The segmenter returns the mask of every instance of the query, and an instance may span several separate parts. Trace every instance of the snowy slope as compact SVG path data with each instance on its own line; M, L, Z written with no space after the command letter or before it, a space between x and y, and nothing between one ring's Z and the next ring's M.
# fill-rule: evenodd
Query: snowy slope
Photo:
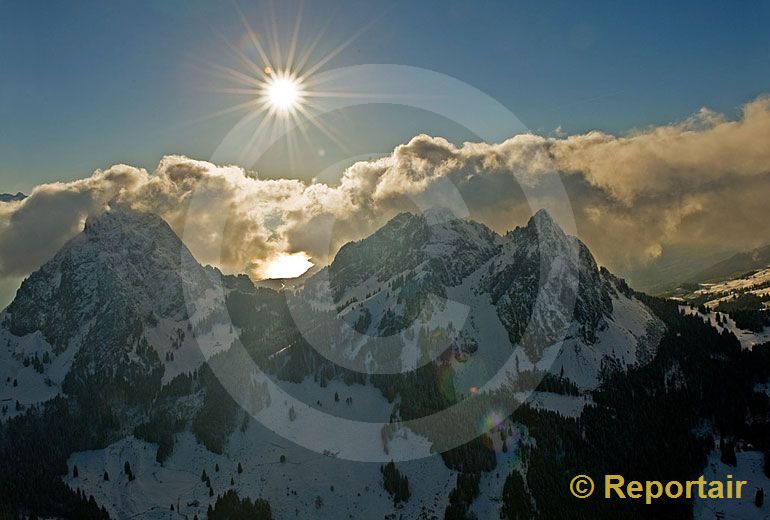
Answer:
M336 311L343 320L335 320L322 336L337 357L332 359L391 372L410 370L432 360L449 347L454 351L455 386L464 393L481 386L515 356L521 369L533 368L533 358L538 369L563 374L583 388L597 387L604 366L622 368L650 360L663 332L663 325L641 302L619 290L615 279L599 269L585 245L568 235L542 210L523 228L518 228L502 238L480 225L442 214L442 219L401 214L369 238L342 248L331 267L321 271L304 284L299 293L309 306L309 312ZM540 339L535 346L518 343L524 332ZM445 338L428 346L418 336ZM507 369L497 380L498 389L512 374ZM541 269L548 269L547 280L541 280ZM407 254L392 256L405 248ZM388 339L372 341L372 337Z
M730 279L715 283L702 284L702 288L697 290L692 293L692 297L705 297L709 298L706 305L712 307L725 300L737 293L750 293L761 297L770 295L770 266L747 274L738 278Z
M762 333L757 333L745 330L738 327L733 319L723 313L718 313L714 311L710 311L703 313L696 308L684 305L679 307L686 313L690 315L696 315L705 320L708 320L712 327L720 332L726 330L734 334L744 349L750 349L757 345L770 342L770 327L765 327ZM719 323L717 320L717 314L721 314Z
M100 450L73 454L68 463L71 472L66 479L67 484L91 494L117 518L125 518L138 514L145 518L168 518L171 503L181 515L205 517L207 506L215 502L217 495L234 488L241 496L268 497L275 518L382 518L389 514L402 514L404 518L433 518L442 516L449 492L454 485L455 473L447 468L439 456L398 464L399 470L409 478L412 497L407 503L395 507L388 493L383 489L380 464L353 462L308 451L285 440L253 421L245 432L237 431L232 435L224 454L218 455L207 450L189 433L180 434L174 454L162 466L154 460L157 446L129 437ZM126 460L131 461L136 480L131 483L122 472ZM200 478L204 469L210 478L214 496ZM78 479L71 476L74 465L78 467ZM105 483L103 475L106 470L111 480ZM236 471L240 462L244 473Z
M502 504L501 497L507 476L514 470L525 471L526 469L522 460L522 447L531 446L533 442L528 436L525 428L519 425L506 422L501 423L500 428L492 438L492 442L495 449L497 465L494 471L482 473L479 485L480 491L479 496L471 505L469 512L476 515L477 519L492 519L499 518L500 510ZM510 429L511 436L506 438L507 448L503 450L501 437L498 432Z
M542 369L557 373L563 369L566 376L582 388L596 388L601 381L602 369L617 369L624 370L631 366L645 363L652 359L665 330L663 323L641 302L618 291L611 297L612 313L603 319L598 328L596 342L587 342L577 337L571 338L548 349L537 366Z
M742 498L730 500L726 499L719 500L715 499L704 500L699 498L694 499L693 512L693 519L698 520L711 520L717 517L717 513L722 513L725 520L738 519L770 519L770 505L767 500L767 494L770 490L770 479L763 472L763 454L755 451L738 451L736 454L737 466L733 467L726 465L720 461L719 453L713 452L703 473L706 480L725 480L728 475L732 475L733 481L743 480L747 481ZM758 508L754 503L755 493L758 488L765 489L765 502L762 508Z
M161 365L168 365L163 382L171 380L176 374L193 370L214 353L230 347L237 333L225 325L208 326L193 336L187 326L204 322L211 313L222 310L224 299L217 270L200 266L166 223L157 216L116 208L87 221L83 232L70 241L48 262L24 281L14 300L0 318L0 399L13 405L5 417L13 415L16 399L24 406L43 402L61 393L66 378L77 388L95 373L120 379L118 372L149 375Z
M277 372L289 366L292 377L274 383L301 402L345 419L385 423L398 412L402 394L389 401L368 377L349 384L313 349L312 333L323 339L324 356L361 372L408 372L430 362L440 366L458 396L517 388L512 396L536 408L556 411L567 417L580 417L605 370L619 370L651 360L663 331L662 323L612 276L598 267L584 243L565 234L545 212L538 212L527 225L501 237L479 223L457 219L440 211L418 216L401 214L372 236L342 248L332 264L281 293L265 289L259 298L252 284L199 265L161 218L117 208L87 222L86 229L27 280L0 321L0 399L9 404L6 418L58 395L120 407L120 437L101 449L72 454L65 483L92 495L116 517L168 518L173 503L177 514L202 517L217 495L233 487L243 496L268 498L278 518L441 518L457 476L437 455L429 456L432 441L401 426L385 443L391 457L416 446L427 458L397 464L412 484L412 499L396 508L383 488L379 464L353 462L330 456L363 441L353 432L339 432L325 440L329 452L325 455L296 446L253 420L241 428L242 411L220 454L212 453L190 431L212 388L197 380L186 388L180 375L193 373L216 354L224 354L250 334L252 353ZM503 452L500 431L490 434L500 467L481 479L482 496L471 507L481 518L496 516L504 478L520 463L516 444L527 436L519 431ZM154 412L181 420L170 457L162 464L155 461L159 446L133 437L134 427L148 424ZM525 372L541 378L548 373L577 387L572 396L522 387ZM311 416L301 413L291 420L293 429L312 435L319 431ZM236 292L241 299L242 327L230 324L227 307ZM255 383L259 378L253 374L251 382L284 418L290 411ZM149 396L138 404L122 402L124 389ZM519 342L530 321L540 344ZM137 480L120 473L128 459ZM205 468L214 494L199 477ZM381 438L374 448L387 458ZM564 278L576 281L565 289L560 282ZM163 395L164 387L180 393ZM558 306L561 298L575 305Z
M73 454L68 461L69 475L64 479L69 486L91 494L117 518L126 518L138 514L147 519L167 519L173 503L176 513L191 518L194 514L204 519L207 506L215 502L217 494L233 488L241 496L268 497L276 519L293 518L393 518L426 519L443 518L449 493L456 483L456 472L448 469L438 455L398 464L398 470L409 478L411 497L407 502L396 506L383 488L380 464L353 462L308 451L285 440L252 421L245 431L235 431L223 455L210 453L188 433L179 434L174 455L161 466L154 459L156 446L130 437L120 440L104 449ZM504 421L491 436L497 459L497 470L482 476L480 497L473 503L472 510L482 518L496 518L500 507L499 496L508 473L521 465L520 444L530 442L517 426ZM354 402L373 404L365 387L344 389L352 393ZM130 483L123 471L125 461L129 461L136 479ZM331 394L342 388L326 390L321 399L331 407ZM500 432L511 429L504 452ZM201 477L204 470L210 479L213 496ZM78 478L72 477L75 465L78 469ZM380 406L388 406L380 395ZM103 480L105 470L110 481ZM243 472L236 470L240 462Z
M719 331L728 330L738 338L744 349L770 341L770 321L766 321L767 325L762 328L762 308L766 317L770 316L770 267L765 267L731 278L724 279L713 283L700 283L698 289L688 292L682 293L678 299L683 303L682 308L689 314L699 314L703 319L707 319ZM769 249L763 248L750 254L738 255L736 258L750 260L752 255L756 253L760 257L753 260L759 261ZM738 327L734 318L738 316L738 321L743 328Z
M0 328L0 421L25 412L29 407L48 400L60 394L62 383L72 364L73 357L77 349L73 346L58 355L39 331L19 337L13 335L4 328Z

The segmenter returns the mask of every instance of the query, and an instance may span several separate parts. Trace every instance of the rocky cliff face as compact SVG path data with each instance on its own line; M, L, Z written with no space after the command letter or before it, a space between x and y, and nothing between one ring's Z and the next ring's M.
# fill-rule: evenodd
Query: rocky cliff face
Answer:
M71 391L86 391L97 380L102 384L135 384L136 378L157 380L162 371L158 350L149 346L145 333L163 319L184 320L194 307L193 301L213 286L218 272L201 267L164 220L156 216L118 208L88 220L82 233L73 239L53 258L23 282L14 300L5 311L4 325L13 336L22 337L37 333L51 346L48 359L69 358L71 366L66 376L66 386Z
M491 271L484 288L488 291L508 332L512 343L521 342L529 326L532 338L527 341L527 352L531 359L539 359L543 348L569 335L577 335L587 343L595 343L600 322L612 313L609 280L602 276L594 259L587 247L576 238L567 236L545 211L541 210L533 216L525 227L518 228L506 235L504 249Z
M351 302L362 302L360 287L367 284L368 290L362 297L384 312L390 311L404 325L417 315L417 311L429 294L445 297L447 288L460 285L479 269L486 269L482 281L473 290L487 292L510 336L511 344L519 342L531 320L542 342L550 344L560 339L558 334L569 329L587 342L593 342L601 319L612 312L609 281L603 277L587 247L576 238L567 236L545 211L540 211L524 226L501 237L482 224L455 218L439 212L422 215L400 214L372 236L342 248L329 268L330 285L336 301L344 308ZM391 292L390 301L384 303L373 297L384 290ZM390 333L395 331L389 322L375 332ZM397 309L412 311L399 316ZM539 352L531 351L532 357L539 357Z
M317 426L303 410L270 390L251 367L251 361L309 406L356 420L397 424L466 401L470 395L516 402L548 377L548 402L565 403L578 416L588 401L581 392L597 387L605 372L647 362L656 350L663 325L622 283L596 264L588 248L577 239L566 235L545 212L539 212L524 226L501 237L483 225L439 211L399 215L372 236L342 247L332 264L288 291L257 288L245 276L229 277L199 264L161 218L118 208L89 220L83 232L23 283L13 303L0 316L0 402L5 403L0 420L22 424L39 420L38 438L49 438L50 417L74 417L61 437L69 443L53 446L59 469L71 455L87 478L65 477L72 489L83 487L120 518L144 513L150 502L159 515L181 495L190 498L177 504L189 516L203 517L214 492L198 477L206 468L217 491L231 486L252 497L265 493L258 478L241 479L238 467L281 470L269 475L302 494L313 489L301 512L307 516L317 514L319 496L329 505L323 517L336 518L353 503L361 505L361 514L390 512L393 502L380 494L380 466L349 472L334 456L318 457L253 424L222 385L216 371L227 370L260 403L272 403L273 417L310 432ZM427 453L440 442L436 433L403 427L398 432L383 429L372 444L388 458L392 446L417 433ZM348 487L357 495L339 499L344 486L313 488L331 474L355 474ZM420 482L455 482L451 467L434 456L432 470ZM296 501L282 501L284 490L270 494L283 516L296 514ZM314 461L316 474L305 475L307 465L275 464L287 452L290 460ZM335 454L352 440L334 435L324 454ZM133 484L121 472L127 457L138 474ZM84 425L96 422L98 433L80 441ZM45 477L60 484L64 470L50 469ZM190 479L177 480L177 467L189 468ZM135 490L156 488L152 498ZM26 480L33 489L38 479L30 474ZM447 504L437 504L434 514L442 514ZM475 456L469 455L457 464L471 464ZM415 461L415 472L425 468L423 460ZM109 469L111 481L99 478ZM26 446L21 440L8 451Z
M448 349L464 362L476 355L486 363L520 350L522 361L545 368L544 352L565 341L583 362L579 379L594 384L607 360L614 366L615 346L602 345L602 332L613 327L635 331L622 337L627 351L620 366L637 361L636 350L655 341L646 337L646 327L654 321L641 303L617 293L612 276L599 270L588 248L574 237L567 236L544 210L539 212L525 225L501 237L485 226L438 210L419 215L400 214L371 236L343 247L330 266L313 276L296 295L306 308L310 328L321 335L340 359L394 372L415 369ZM3 318L9 358L19 360L32 354L20 350L34 335L41 346L35 356L50 358L65 391L84 391L96 381L132 385L136 379L150 378L154 387L185 371L195 370L211 353L228 349L238 333L228 323L223 300L210 297L222 291L223 279L218 271L200 266L165 222L157 216L117 208L87 221L84 231L67 244L55 257L25 280ZM238 330L249 330L249 337L262 336L249 322L249 316L280 316L285 329L277 337L295 337L298 333L284 304L262 302L250 309L248 297L238 307ZM239 295L254 290L247 280L225 278L224 286L240 287ZM330 306L317 305L318 293L326 289L331 295ZM308 353L290 349L280 355L308 357ZM260 353L269 351L269 338L260 338ZM502 341L488 332L499 328L507 338ZM318 370L316 361L302 364L310 372ZM626 304L622 316L616 311L621 297ZM201 355L200 346L210 342L208 354ZM373 338L388 338L375 348ZM637 319L647 326L631 327ZM40 376L50 376L45 365ZM569 376L569 365L560 370ZM286 345L275 345L276 353Z

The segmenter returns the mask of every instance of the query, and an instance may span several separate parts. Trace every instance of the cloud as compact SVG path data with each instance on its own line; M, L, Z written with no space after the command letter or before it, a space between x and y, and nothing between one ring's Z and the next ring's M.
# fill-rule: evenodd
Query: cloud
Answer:
M53 183L36 187L28 197L21 201L0 203L0 276L26 275L48 259L68 240L82 229L86 217L103 209L107 202L124 191L132 191L147 183L148 175L142 170L123 165L117 165L105 171L98 171L88 178L67 183Z
M267 180L236 166L221 166L180 156L165 156L154 172L118 164L75 182L40 185L25 200L0 204L0 276L26 275L39 266L81 229L87 216L102 211L114 200L164 217L201 262L217 265L228 272L245 272L259 277L269 259L283 253L307 252L317 262L327 262L342 243L366 236L399 211L412 210L428 194L441 196L448 183L460 194L471 216L502 232L525 222L532 211L520 186L548 195L544 173L558 171L572 203L579 234L603 264L622 272L654 259L665 247L676 244L718 245L738 248L751 247L770 240L763 232L770 217L770 146L770 98L763 97L746 104L736 121L704 109L681 123L643 129L621 137L598 132L562 137L518 135L498 144L466 143L458 147L442 138L419 135L381 159L356 163L344 172L338 186L285 179ZM207 202L193 214L188 211L193 195ZM223 231L213 225L220 214L229 216Z

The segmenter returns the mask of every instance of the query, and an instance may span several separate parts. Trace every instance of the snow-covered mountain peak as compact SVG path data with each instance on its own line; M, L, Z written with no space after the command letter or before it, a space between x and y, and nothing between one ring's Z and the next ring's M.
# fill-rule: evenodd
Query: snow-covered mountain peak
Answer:
M521 341L527 330L536 330L537 343L526 347L531 359L539 359L545 346L562 338L566 330L570 336L579 336L586 344L595 342L603 321L612 314L611 291L609 283L601 273L589 249L578 238L566 234L545 210L541 209L530 218L526 226L517 228L505 235L503 251L486 279L485 286L498 310L501 319L506 326L513 344ZM535 329L528 329L532 323Z
M544 226L551 227L559 227L550 214L545 208L541 208L534 213L530 218L527 225L535 224L540 227Z
M108 303L119 300L134 313L146 316L152 313L158 317L185 314L183 286L188 286L195 295L211 285L211 278L215 273L200 266L166 222L156 215L120 208L89 218L82 233L71 240L48 262L24 281L15 299L8 308L10 315L10 329L16 333L24 334L40 330L56 345L63 347L76 328L91 318L97 311L109 309Z
M420 215L431 225L440 224L449 221L462 220L454 211L449 208L441 206L436 206L425 209Z
M505 238L507 242L516 242L520 243L524 241L531 243L535 241L545 244L553 244L553 247L563 247L567 245L570 247L575 247L576 241L575 237L568 236L558 224L545 209L541 209L531 216L526 225L521 227L517 227L506 234Z
M221 273L213 268L200 265L166 222L158 216L120 207L89 218L82 232L71 240L50 260L23 282L14 300L2 315L0 334L5 347L0 353L0 361L5 360L24 389L38 388L26 394L29 405L63 391L70 394L92 391L95 385L105 388L129 384L143 386L148 392L178 373L194 370L204 362L205 356L232 344L233 330L225 326L213 327L211 314L222 313L224 301ZM25 360L37 360L37 370L17 365ZM216 346L202 352L209 343Z
M499 250L501 240L499 236L482 224L458 218L445 210L435 209L422 214L400 213L372 235L359 241L348 243L340 249L329 268L330 281L336 300L341 299L347 290L373 278L382 283L397 277L410 277L419 272L431 273L443 283L449 285L456 283Z
M179 242L179 240L171 229L162 218L155 214L142 212L120 205L111 208L99 214L89 216L86 221L83 232L91 236L105 238L122 233L131 232L135 233L145 230L144 234L148 236L147 232L151 231L158 234L151 239L166 239Z
M406 352L414 349L408 330L415 327L449 336L460 332L453 348L462 359L479 344L491 356L508 354L510 348L522 348L528 362L535 364L552 360L562 341L577 358L568 360L556 355L564 365L564 372L587 386L597 385L599 371L606 359L616 360L611 347L606 344L610 337L623 336L629 348L619 363L623 366L647 358L647 352L656 345L657 332L646 339L648 330L659 331L660 327L642 303L630 296L619 294L615 278L599 269L589 249L578 238L566 234L546 210L539 210L526 224L501 237L481 224L442 212L447 218L434 220L435 211L424 214L400 214L371 236L342 248L331 266L308 285L307 298L315 301L323 278L332 290L335 309L353 329L366 335L383 336L403 334L401 347L390 345L391 350ZM477 316L461 330L460 319L449 328L437 317L444 309L443 299L469 306ZM484 329L503 331L506 341L499 334L492 342L475 322L484 323ZM338 349L353 341L341 328ZM425 359L424 353L418 350L409 360ZM571 374L570 365L579 366L580 374ZM641 325L637 326L634 320L637 314ZM357 347L351 355L360 355Z

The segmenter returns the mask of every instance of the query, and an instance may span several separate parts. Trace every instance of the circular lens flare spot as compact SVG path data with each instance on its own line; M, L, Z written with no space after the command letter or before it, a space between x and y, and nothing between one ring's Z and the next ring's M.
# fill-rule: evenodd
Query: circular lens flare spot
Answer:
M489 431L495 428L499 428L505 419L505 415L496 411L490 411L483 417L481 425L481 429L484 431Z

